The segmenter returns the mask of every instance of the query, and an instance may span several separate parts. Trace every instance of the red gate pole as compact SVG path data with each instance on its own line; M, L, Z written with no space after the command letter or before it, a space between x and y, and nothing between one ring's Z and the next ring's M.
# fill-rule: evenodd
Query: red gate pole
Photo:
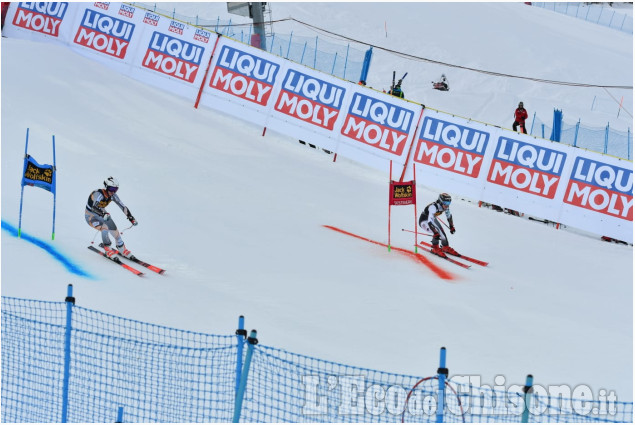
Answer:
M213 49L211 53L209 61L197 96L194 107L197 109L201 98L205 83L206 83L207 77L211 64L218 42L220 39L221 35L217 33L217 38Z
M391 250L391 243L390 245L391 239L391 209L392 201L391 197L392 195L391 191L392 181L392 160L390 160L390 169L389 190L389 204L388 225L388 243L387 245L389 253Z

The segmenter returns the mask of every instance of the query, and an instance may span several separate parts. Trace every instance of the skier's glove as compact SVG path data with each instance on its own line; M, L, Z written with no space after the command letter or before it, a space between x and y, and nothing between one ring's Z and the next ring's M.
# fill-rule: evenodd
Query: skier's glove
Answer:
M456 230L454 226L453 226L451 227L450 228L450 233L453 234L454 234Z
M103 216L103 219L105 222L109 220L110 219L110 215L109 213L105 213Z
M129 216L128 218L131 223L133 226L137 226L138 224L138 223L134 217L133 216Z

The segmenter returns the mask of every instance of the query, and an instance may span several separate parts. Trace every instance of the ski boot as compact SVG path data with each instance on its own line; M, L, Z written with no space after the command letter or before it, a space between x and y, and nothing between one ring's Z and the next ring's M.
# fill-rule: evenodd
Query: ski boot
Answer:
M128 250L125 246L125 244L121 244L123 245L117 246L117 250L116 253L118 250L119 255L123 256L123 257L131 259L134 258L130 250Z
M448 245L449 246L444 246L442 249L444 253L457 256L459 255L453 248Z
M442 248L441 248L437 245L432 245L432 247L430 251L433 254L437 255L441 257L446 257L446 254L444 253Z

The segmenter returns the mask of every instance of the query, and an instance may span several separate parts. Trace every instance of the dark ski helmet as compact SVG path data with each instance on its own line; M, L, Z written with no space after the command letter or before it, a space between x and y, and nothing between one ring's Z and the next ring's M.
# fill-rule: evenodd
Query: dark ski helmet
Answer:
M452 200L451 196L447 193L441 193L439 196L438 201L443 207L445 209L449 208L449 206Z
M119 185L118 180L111 176L104 180L104 185L107 191L114 193L118 191Z

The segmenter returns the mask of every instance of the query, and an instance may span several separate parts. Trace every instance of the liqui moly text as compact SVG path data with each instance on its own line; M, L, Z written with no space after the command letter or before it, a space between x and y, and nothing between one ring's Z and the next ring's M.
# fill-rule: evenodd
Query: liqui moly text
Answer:
M150 12L146 12L144 16L143 21L145 23L153 26L157 26L160 19L160 16L154 13Z
M500 137L497 144L492 163L489 170L488 181L502 186L547 198L553 199L556 193L567 154L562 152L504 137Z
M332 131L341 107L345 91L342 87L294 70L288 70L283 82L281 91L275 105L276 110L306 122Z
M483 161L484 154L489 142L489 133L453 123L430 117L425 117L422 126L414 159L415 162L449 171L455 173L475 178L479 175Z
M279 65L254 54L228 46L223 46L219 54L219 58L211 77L209 86L213 88L263 106L267 104L279 69Z
M127 48L130 43L135 27L133 23L118 19L91 9L86 9L77 33L74 40L75 43L105 54L122 59L126 56Z
M118 14L127 18L133 18L136 9L132 6L122 4L118 13Z
M192 83L195 79L201 63L202 56L204 51L202 47L156 31L152 35L142 65L145 67L182 80Z
M355 93L340 134L379 149L399 156L403 153L413 122L414 113L410 110L393 104L389 102L364 95L360 93Z
M15 26L27 29L55 37L59 37L59 31L60 25L68 8L68 2L51 3L37 2L19 2L17 8L13 22Z
M629 221L633 221L633 171L586 158L576 158L564 199L565 203Z

